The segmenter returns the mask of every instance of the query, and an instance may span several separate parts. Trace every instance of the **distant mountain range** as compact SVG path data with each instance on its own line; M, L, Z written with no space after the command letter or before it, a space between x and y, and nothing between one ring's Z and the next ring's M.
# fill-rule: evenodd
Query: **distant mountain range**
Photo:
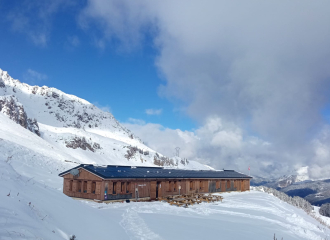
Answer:
M251 186L264 186L276 189L285 193L290 196L298 196L303 198L308 201L312 204L317 206L321 205L325 203L330 203L330 179L314 180L309 180L307 176L307 167L304 171L300 170L300 175L293 175L283 176L279 178L275 179L275 178L270 179L259 177L254 177L251 182Z

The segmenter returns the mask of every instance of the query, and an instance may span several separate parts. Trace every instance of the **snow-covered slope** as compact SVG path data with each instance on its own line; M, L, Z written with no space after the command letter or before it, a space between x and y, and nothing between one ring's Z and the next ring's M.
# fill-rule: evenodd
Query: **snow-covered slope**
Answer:
M78 201L65 196L62 192L37 181L33 178L27 178L16 172L10 163L12 159L4 159L0 157L0 239L8 239L27 240L31 239L58 240L62 239L69 240L70 236L75 235L77 240L104 239L142 239L146 240L169 239L220 239L229 239L234 240L238 239L255 240L273 239L275 233L278 239L329 239L329 230L304 212L266 193L252 191L241 193L227 193L221 194L224 198L223 203L203 203L186 208L179 208L163 202L150 202L103 204L86 201Z
M51 187L46 183L42 183L32 178L25 177L15 171L10 162L14 160L0 158L0 239L5 240L9 239L22 240L37 239L42 240L61 239L69 240L70 235L75 234L81 236L76 240L106 239L106 235L100 229L106 229L112 231L119 235L125 235L125 231L120 226L116 218L120 218L120 213L113 212L111 218L105 212L101 212L85 206L81 203L65 196L62 192ZM34 169L33 174L39 171L39 169Z
M166 157L145 145L143 142L128 129L122 126L114 117L111 113L103 111L87 101L72 95L67 94L55 88L32 86L21 82L10 77L8 73L0 69L0 112L21 126L40 136L40 139L33 138L33 140L23 144L30 144L29 148L39 145L54 149L57 154L62 156L56 158L62 162L83 163L88 163L106 165L112 164L121 165L144 165L153 166L158 165L171 167L205 169L209 169L201 164L192 162L191 165L179 158L172 158ZM16 133L7 133L14 135L24 130L18 128ZM6 129L6 125L2 124L1 128ZM23 135L29 135L25 130ZM17 144L16 139L13 143ZM52 153L48 156L53 157Z

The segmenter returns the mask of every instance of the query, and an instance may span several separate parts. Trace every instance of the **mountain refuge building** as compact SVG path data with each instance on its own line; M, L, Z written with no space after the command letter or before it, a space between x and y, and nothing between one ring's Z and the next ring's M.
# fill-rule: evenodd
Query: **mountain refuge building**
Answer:
M63 179L63 193L71 197L98 200L102 201L132 199L155 200L161 197L166 197L172 195L179 195L197 193L209 193L235 191L245 191L250 189L250 176L231 170L193 170L171 169L157 167L114 166L116 165L99 166L82 164L76 167L59 174Z

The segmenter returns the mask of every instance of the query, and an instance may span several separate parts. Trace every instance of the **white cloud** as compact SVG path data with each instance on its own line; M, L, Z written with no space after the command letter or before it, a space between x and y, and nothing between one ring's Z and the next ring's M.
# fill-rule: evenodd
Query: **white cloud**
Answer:
M206 122L210 116L220 116L223 121L231 123L238 128L227 132L213 132L212 127L206 129L205 134L211 134L213 149L217 145L228 145L219 155L227 155L226 164L242 158L238 150L234 155L226 148L245 150L241 154L256 162L266 171L274 171L287 165L311 164L315 149L310 145L311 141L322 128L323 120L320 113L323 107L330 102L330 69L328 65L330 61L330 34L328 30L330 26L329 1L321 1L295 0L286 2L270 1L235 1L213 0L205 2L197 1L145 1L89 0L88 4L81 15L80 21L97 27L104 38L111 42L115 39L124 45L139 46L143 41L145 35L152 36L159 53L156 64L166 83L158 89L160 94L185 109L187 114L200 122ZM254 149L249 142L254 136L265 140L258 147L262 148L254 155ZM209 156L213 164L217 165L217 158ZM173 130L163 130L174 134ZM328 162L320 166L330 166Z
M162 109L146 109L145 112L147 115L160 115L162 113Z
M232 124L224 123L218 116L214 116L207 119L201 127L193 131L184 131L177 129L166 128L159 124L147 123L143 121L134 120L124 124L128 129L132 130L135 134L143 139L152 148L168 156L173 156L175 152L175 147L180 147L180 156L191 160L195 160L209 165L218 169L235 169L239 171L246 172L249 165L253 170L253 174L259 175L284 174L289 168L289 162L281 164L275 163L271 160L276 155L274 149L271 144L267 143L261 139L254 137L243 137L243 131ZM296 156L287 156L284 154L277 154L286 160Z
M80 14L78 22L81 27L87 31L95 32L95 21L98 27L103 31L97 39L95 44L101 48L105 47L105 40L114 43L120 41L122 49L129 50L140 46L140 42L144 40L144 34L140 31L146 30L151 32L152 26L148 22L150 16L147 16L145 11L148 11L148 3L143 1L131 1L129 5L127 2L114 0L115 1L88 1L86 6Z
M107 112L111 113L111 108L108 104L106 105L102 105L97 102L94 102L93 104L100 109L105 112Z
M322 130L318 136L313 140L311 146L313 147L314 151L314 155L311 159L311 162L308 169L310 177L315 179L320 178L330 178L330 166L329 162L330 152L330 125L326 125Z
M41 84L39 83L48 79L48 77L47 75L36 71L31 69L28 69L24 74L22 78L30 84Z

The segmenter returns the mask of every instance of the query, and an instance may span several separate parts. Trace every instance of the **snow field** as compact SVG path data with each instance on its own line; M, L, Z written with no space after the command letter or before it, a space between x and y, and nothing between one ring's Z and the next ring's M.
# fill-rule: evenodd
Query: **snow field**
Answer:
M303 211L292 206L268 194L255 191L241 193L228 193L220 194L225 197L223 203L204 203L186 208L175 207L163 202L139 203L128 203L100 204L85 201L85 204L90 206L111 213L114 209L123 211L120 224L125 230L130 239L202 239L206 238L215 239L219 238L224 239L273 239L274 233L278 239L322 239L329 237L330 231Z
M4 159L0 159L0 240L15 239L43 239L47 240L56 239L69 239L69 236L73 234L80 236L78 239L106 239L110 231L117 240L126 233L120 226L116 219L120 217L120 213L113 211L110 218L105 212L101 212L96 209L90 208L80 202L67 197L61 191L40 183L31 178L27 178L17 173Z
M254 191L241 193L237 192L220 194L224 197L223 202L209 203L203 203L186 208L175 207L163 202L114 203L109 204L80 200L74 200L64 195L61 188L54 188L52 181L41 182L34 177L28 178L14 169L7 158L0 157L0 239L69 239L69 235L76 234L77 240L104 239L200 239L209 238L214 239L218 238L225 239L272 239L274 232L279 239L325 239L330 236L329 230L307 214L302 210L294 207L266 193ZM45 168L34 168L34 175ZM62 184L62 179L57 176L57 186Z

